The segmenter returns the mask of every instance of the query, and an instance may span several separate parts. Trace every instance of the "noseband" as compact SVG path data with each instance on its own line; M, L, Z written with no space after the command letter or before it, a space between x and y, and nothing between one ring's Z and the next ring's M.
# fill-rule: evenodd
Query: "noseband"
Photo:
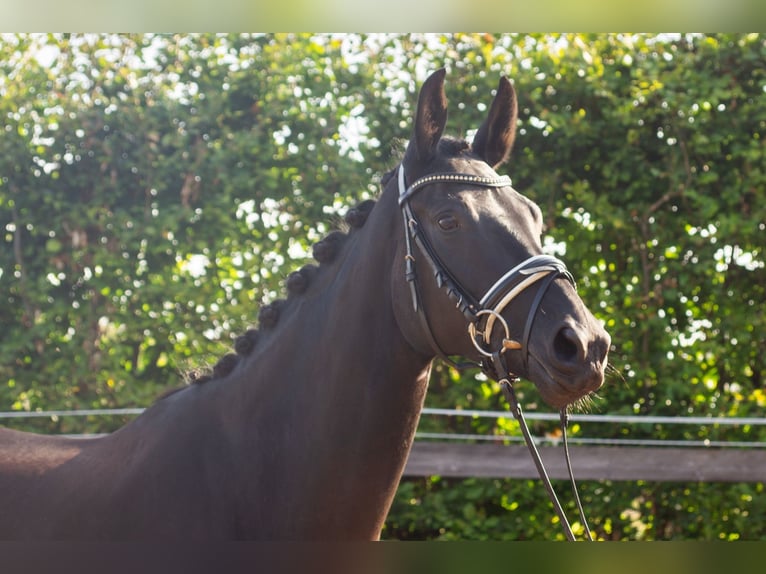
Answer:
M478 367L488 376L498 381L522 430L527 445L568 539L575 540L570 525L553 489L528 428L512 384L520 379L509 371L505 357L507 351L521 350L524 372L528 372L529 340L533 324L544 295L555 279L562 277L574 285L574 280L563 262L553 256L545 255L531 256L508 271L493 284L481 298L477 299L466 289L443 262L430 242L410 204L410 200L417 191L428 185L438 183L458 183L487 188L510 187L512 182L508 176L487 177L461 173L436 173L419 178L407 188L404 167L400 164L398 172L399 205L404 219L406 252L405 259L405 277L409 285L414 309L420 321L431 348L441 359L456 368ZM415 270L415 259L412 245L414 241L430 268L438 287L443 288L467 321L470 340L483 358L479 363L457 363L448 357L436 340L424 309ZM502 313L517 296L533 285L537 285L537 291L528 312L521 341L512 340L509 327ZM582 509L572 471L566 438L567 410L561 409L561 421L567 466L580 516L587 535L591 540L589 528ZM491 348L493 329L500 324L502 339L497 349Z

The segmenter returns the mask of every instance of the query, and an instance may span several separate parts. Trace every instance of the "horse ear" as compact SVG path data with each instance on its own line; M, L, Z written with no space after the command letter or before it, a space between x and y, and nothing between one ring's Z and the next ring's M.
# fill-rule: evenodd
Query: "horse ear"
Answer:
M432 158L445 127L447 119L447 101L444 89L446 70L442 68L430 75L421 88L418 101L413 138L409 146L414 146L419 161L424 162Z
M515 138L518 110L515 90L510 82L506 77L501 77L496 95L491 105L487 118L478 130L473 140L472 147L475 153L493 168L505 162L508 158Z

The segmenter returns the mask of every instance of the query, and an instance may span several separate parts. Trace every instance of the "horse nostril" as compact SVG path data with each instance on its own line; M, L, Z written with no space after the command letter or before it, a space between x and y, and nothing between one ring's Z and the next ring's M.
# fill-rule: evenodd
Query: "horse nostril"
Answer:
M579 336L576 330L571 327L567 326L559 330L554 339L553 348L555 356L561 363L572 363L585 358L585 344Z

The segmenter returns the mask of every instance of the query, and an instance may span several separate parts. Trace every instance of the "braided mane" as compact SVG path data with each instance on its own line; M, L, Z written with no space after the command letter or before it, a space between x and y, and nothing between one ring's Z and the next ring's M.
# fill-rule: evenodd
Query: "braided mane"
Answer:
M186 385L163 394L160 398L164 398L186 388L190 385L197 385L224 378L236 368L242 359L252 354L264 332L275 328L281 316L289 305L308 290L318 275L335 261L353 232L363 227L376 202L375 200L365 200L348 211L344 217L345 229L332 231L312 246L312 255L319 265L308 264L288 275L285 282L287 298L274 301L261 307L258 317L258 328L253 327L234 339L233 350L222 357L211 367L205 367L191 370L185 374ZM439 142L439 152L444 155L453 156L470 153L471 147L469 143L462 139L445 136ZM380 184L383 189L397 172L396 167L382 175Z
M172 390L162 395L160 399L164 398L186 388L190 385L197 385L224 378L234 370L243 358L249 356L256 347L263 331L275 329L283 312L292 301L305 293L310 287L319 273L334 262L354 231L361 228L365 223L376 202L375 200L365 200L348 211L344 217L346 231L336 229L312 246L312 254L319 265L308 264L288 275L285 282L287 298L277 300L261 307L258 317L258 328L253 327L234 339L233 350L222 357L211 367L196 369L186 373L186 385ZM390 179L390 174L386 174L384 180Z

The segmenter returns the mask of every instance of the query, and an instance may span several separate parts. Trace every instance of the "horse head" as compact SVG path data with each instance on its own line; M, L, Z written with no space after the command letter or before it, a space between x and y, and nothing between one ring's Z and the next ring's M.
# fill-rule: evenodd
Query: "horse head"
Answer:
M547 403L559 409L598 389L603 383L610 337L578 296L572 276L560 260L542 253L543 218L539 206L513 189L510 179L494 171L509 158L515 135L517 104L515 91L508 78L502 78L485 120L471 143L443 136L447 120L447 102L444 89L445 71L432 73L420 90L412 136L399 167L386 183L386 191L398 194L404 230L392 277L395 318L406 340L424 355L463 356L480 364L489 375L501 370L532 380Z

